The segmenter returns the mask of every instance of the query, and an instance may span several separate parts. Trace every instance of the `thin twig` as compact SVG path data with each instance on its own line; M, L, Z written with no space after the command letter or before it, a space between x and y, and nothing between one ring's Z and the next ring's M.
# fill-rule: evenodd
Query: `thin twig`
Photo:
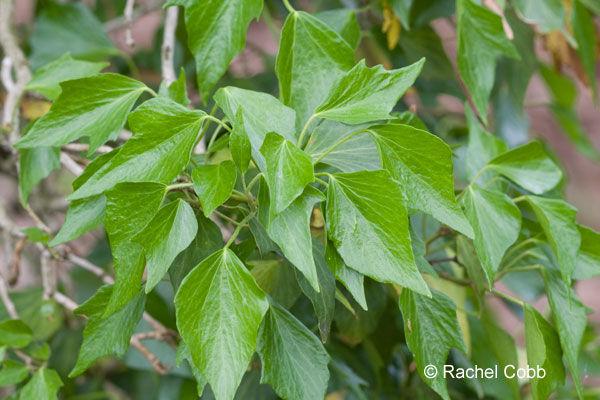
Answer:
M164 2L163 0L155 0L151 1L144 2L132 11L132 21L137 19L145 15L160 9L163 6ZM120 29L127 26L127 18L123 15L109 21L104 24L104 31L111 32Z
M134 10L135 0L127 0L124 11L124 16L126 23L126 29L125 33L126 37L126 44L131 48L135 47L135 42L132 36L133 11Z
M170 6L166 11L163 39L161 50L161 64L162 76L165 81L167 86L171 85L176 79L174 67L175 34L177 26L179 9L177 6Z
M67 169L76 176L80 176L83 172L83 168L72 159L69 155L64 152L60 152L60 160L64 167Z
M63 150L71 152L87 152L89 149L89 144L81 143L68 143L70 144L63 145L62 148ZM95 150L97 151L95 152L102 153L107 153L113 150L113 148L109 146L105 145L104 145Z
M9 316L13 319L19 319L18 314L14 305L14 304L10 298L8 292L8 288L4 276L0 275L0 297L7 311Z

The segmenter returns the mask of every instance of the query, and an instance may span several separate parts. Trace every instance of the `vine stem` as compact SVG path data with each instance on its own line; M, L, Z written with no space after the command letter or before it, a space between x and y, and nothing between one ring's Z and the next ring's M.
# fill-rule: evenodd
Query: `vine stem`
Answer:
M309 126L313 120L317 117L317 114L313 114L306 123L303 128L300 134L297 145L299 147L301 147L305 136ZM285 1L287 0L283 0Z
M492 290L491 293L497 296L516 304L521 306L522 307L526 306L524 305L526 304L522 301L504 293L500 292L496 290Z
M167 86L170 86L176 79L174 67L175 34L177 26L179 9L176 5L168 8L167 7L164 26L163 40L161 48L161 69L162 77L165 81Z
M456 197L456 201L458 202L465 194L468 189L474 184L483 173L487 170L488 166L486 165L479 171L461 193Z
M313 162L313 166L317 164L329 154L338 147L352 138L362 133L366 133L369 132L364 130L360 130L358 131L353 133L341 139L329 148L315 160Z
M167 186L167 191L176 190L174 189L184 188L193 187L193 183L180 183L178 184L174 184Z
M283 3L287 10L291 13L292 13L296 11L291 5L289 2L289 0L283 0Z
M246 190L247 195L248 194L253 186L259 180L262 175L263 177L263 173L262 172L258 174L248 183Z
M239 224L236 228L228 242L225 244L224 249L228 249L232 243L234 243L235 240L241 231L242 227L243 228L247 225L251 218L253 218L256 213L257 212L253 211L244 218Z
M231 133L232 130L229 126L219 119L211 115L207 115L203 117L209 121L213 121L220 125Z

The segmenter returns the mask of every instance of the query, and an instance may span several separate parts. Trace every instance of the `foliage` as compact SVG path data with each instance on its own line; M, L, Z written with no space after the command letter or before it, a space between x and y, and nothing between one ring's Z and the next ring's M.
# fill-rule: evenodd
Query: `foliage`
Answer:
M115 385L134 398L272 399L309 400L320 399L467 398L592 398L595 392L583 378L600 370L597 336L574 289L576 281L600 275L600 234L576 222L577 210L564 199L564 170L541 140L530 141L523 105L526 86L538 70L554 96L549 108L576 148L593 161L599 159L575 114L576 86L561 71L560 64L570 64L595 94L596 30L593 17L600 11L592 0L554 1L399 0L347 1L318 1L307 11L295 10L287 0L170 0L163 6L181 9L174 64L182 69L177 81L141 82L134 61L149 70L157 69L142 52L131 59L118 51L102 28L103 7L93 11L81 3L41 2L30 42L33 77L26 87L53 102L48 112L28 125L14 145L20 156L20 198L25 207L37 196L36 185L64 163L66 144L84 144L76 159L86 167L73 181L64 225L51 235L33 226L20 234L61 260L69 255L68 243L103 225L105 233L89 257L103 267L86 268L98 276L70 275L76 286L59 285L58 291L11 292L20 320L0 310L0 386L12 387L12 399L107 398ZM226 71L244 48L249 25L260 16L279 45L276 59L264 54L265 73L241 79ZM517 363L545 367L544 378L449 379L427 376L427 367L504 366ZM434 28L441 17L453 22L457 40L457 77ZM490 298L500 299L524 325L524 346L507 333ZM557 41L572 49L569 60L556 51L554 68L535 58L533 37L538 35L555 51ZM86 317L84 325L60 310L64 293L73 293L80 306L69 310ZM451 95L466 105L458 117L443 109L439 95ZM545 294L550 309L538 310L529 303ZM105 268L109 245L115 280ZM122 360L116 368L107 354ZM516 129L503 126L510 118Z

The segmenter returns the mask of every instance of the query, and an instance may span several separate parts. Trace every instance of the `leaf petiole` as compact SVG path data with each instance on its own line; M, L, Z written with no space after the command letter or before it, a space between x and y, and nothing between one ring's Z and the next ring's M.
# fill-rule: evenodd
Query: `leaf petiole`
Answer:
M177 184L173 184L166 187L167 191L175 190L177 189L184 188L193 187L193 183L179 183Z
M249 221L253 218L256 213L257 212L253 211L248 215L240 222L239 223L228 242L225 244L224 249L228 249L232 243L234 243L235 240L241 231L241 229L247 225Z
M317 114L313 114L306 123L303 128L301 132L297 143L297 147L301 147L305 136L309 126L313 120L317 117Z

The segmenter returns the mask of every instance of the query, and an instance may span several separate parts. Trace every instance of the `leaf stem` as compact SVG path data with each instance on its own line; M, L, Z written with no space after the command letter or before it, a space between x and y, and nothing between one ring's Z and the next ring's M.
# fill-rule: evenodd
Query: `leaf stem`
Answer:
M303 128L300 134L297 145L299 148L301 147L305 136L309 126L313 120L317 117L317 114L313 114L306 123ZM286 0L284 0L285 3Z
M516 245L507 252L502 259L500 263L500 266L513 254L517 251L530 244L533 243L539 242L539 238L538 240L536 235L535 237L529 238L523 241Z
M145 91L152 95L152 96L157 97L158 97L158 95L154 90L149 87L147 87L143 90Z
M514 303L523 307L525 306L525 303L522 301L504 293L500 292L496 290L492 290L491 293L497 296Z
M234 243L235 240L241 231L241 229L247 225L251 218L253 218L256 213L255 211L254 211L249 214L240 222L239 223L228 242L225 244L224 249L228 249L232 243Z
M294 13L296 11L291 5L289 2L289 0L283 0L283 3L286 8L290 13Z
M248 183L246 190L246 193L249 193L251 189L254 185L260 178L263 174L262 172L258 174Z
M525 200L528 198L525 196L521 196L514 198L511 200L515 203L517 203Z
M328 182L325 181L317 177L315 177L315 180L320 183L327 187L328 186Z
M207 115L203 117L209 121L213 121L220 125L231 133L232 129L222 121L219 119L211 115Z
M329 148L314 161L313 162L313 166L317 164L329 154L338 147L344 143L348 141L355 136L356 136L361 133L366 133L368 132L364 130L360 130L358 131L353 133L341 139Z
M486 165L475 175L468 185L456 198L457 203L463 196L464 196L466 192L478 179L487 169L489 165Z
M495 280L497 281L502 279L506 274L513 272L521 272L533 270L538 270L542 267L538 264L531 264L533 265L529 265L521 267L516 267L509 269L505 269L499 273Z
M180 183L178 184L174 184L167 186L167 191L176 190L174 189L184 188L193 187L193 183Z
M216 210L212 210L214 211L212 212L236 226L240 225L238 224L240 223L236 221L230 217Z

